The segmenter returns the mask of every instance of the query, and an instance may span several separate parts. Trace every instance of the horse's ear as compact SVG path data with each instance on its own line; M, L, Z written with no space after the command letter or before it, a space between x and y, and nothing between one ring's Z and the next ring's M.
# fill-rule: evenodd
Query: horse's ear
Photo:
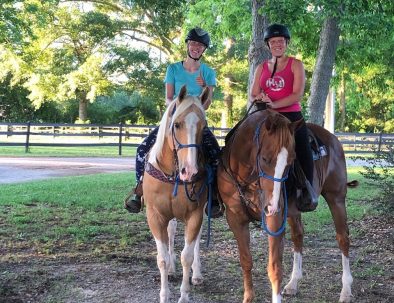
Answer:
M268 132L272 131L271 130L274 126L274 119L272 115L268 115L266 118L265 122L265 126Z
M289 127L292 132L295 133L298 129L302 127L303 124L305 124L305 120L303 118L294 122L291 122Z
M183 85L181 88L178 96L178 100L181 101L186 97L187 93L186 85Z
M264 124L265 124L265 128L266 128L268 132L273 131L275 131L277 122L276 123L277 113L273 112L269 110L267 110L267 117Z
M205 87L201 95L200 96L201 103L204 104L208 99L210 91L209 92L209 87Z

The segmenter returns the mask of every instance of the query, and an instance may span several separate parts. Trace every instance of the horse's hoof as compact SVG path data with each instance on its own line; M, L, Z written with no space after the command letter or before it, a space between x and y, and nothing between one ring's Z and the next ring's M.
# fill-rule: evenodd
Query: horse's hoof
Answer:
M201 277L196 277L194 278L193 276L191 283L192 281L192 283L194 286L201 285L203 282L203 278Z
M342 296L341 294L339 301L341 303L348 303L352 302L353 298L353 296L349 295L351 296Z
M189 299L186 297L181 297L178 301L178 303L189 303Z
M296 288L286 287L285 287L282 292L282 295L287 296L295 296L297 294L298 290Z

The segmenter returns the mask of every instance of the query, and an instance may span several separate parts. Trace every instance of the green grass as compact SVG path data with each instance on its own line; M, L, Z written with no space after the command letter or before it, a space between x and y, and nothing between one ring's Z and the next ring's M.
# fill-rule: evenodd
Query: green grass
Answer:
M43 253L49 254L68 243L76 247L89 245L95 252L114 249L125 249L132 243L144 242L151 237L145 220L145 214L130 215L123 207L123 200L135 181L133 173L114 173L72 177L65 177L48 180L25 183L0 185L0 222L2 222L0 232L0 242L15 239L22 247L31 245ZM360 183L358 188L348 190L347 208L349 221L359 220L366 214L371 214L375 212L367 200L378 193L378 188L367 185L364 179L358 172L361 168L349 168L348 180L358 179ZM327 205L322 199L316 212L302 214L307 234L319 234L319 237L332 236L333 222ZM232 235L225 221L213 221L215 232L223 233L224 239L231 239ZM10 247L16 243L6 243Z
M102 147L43 147L38 146L34 147L30 147L29 152L25 154L25 147L21 146L17 147L0 146L0 156L6 156L35 157L33 156L42 157L60 156L69 157L115 157L119 156L119 151L117 146L110 147L106 146ZM122 156L135 156L136 152L136 147L122 147Z
M360 185L356 188L348 188L347 195L346 204L348 217L348 221L359 220L366 214L372 214L377 212L368 201L370 199L374 196L378 195L378 187L370 185L364 177L359 173L362 168L360 167L350 167L348 170L348 180L358 180ZM305 228L306 233L317 233L326 229L331 224L333 229L333 220L328 206L322 197L320 197L318 210L310 213L305 213L302 215ZM331 231L327 234L331 235Z
M5 242L15 238L16 243L5 243L6 246L20 245L24 247L33 246L42 253L51 253L66 243L76 246L89 246L97 252L125 247L131 243L144 241L151 236L145 222L142 228L136 227L145 221L145 214L130 215L123 207L123 200L135 181L133 173L118 173L58 178L49 180L15 184L0 185L0 220L1 224L0 237L0 242Z

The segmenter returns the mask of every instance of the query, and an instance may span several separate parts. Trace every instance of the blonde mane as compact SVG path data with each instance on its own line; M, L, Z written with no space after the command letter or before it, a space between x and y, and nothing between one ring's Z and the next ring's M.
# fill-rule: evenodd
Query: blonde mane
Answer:
M172 127L172 123L182 114L190 107L193 105L197 106L200 110L203 117L205 120L205 111L201 103L197 97L192 96L188 95L183 99L181 103L177 103L175 99L169 106L168 106L161 119L157 136L156 141L151 150L149 156L148 162L152 163L156 163L157 158L161 156L166 136ZM173 109L176 104L175 112L171 117L170 113L172 113Z

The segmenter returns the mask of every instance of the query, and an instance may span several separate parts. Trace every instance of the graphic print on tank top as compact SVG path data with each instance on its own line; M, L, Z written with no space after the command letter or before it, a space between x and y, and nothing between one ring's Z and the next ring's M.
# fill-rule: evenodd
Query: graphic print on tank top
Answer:
M273 91L279 91L285 87L285 80L280 76L274 75L274 77L272 78L268 78L266 81L266 87L270 88Z

